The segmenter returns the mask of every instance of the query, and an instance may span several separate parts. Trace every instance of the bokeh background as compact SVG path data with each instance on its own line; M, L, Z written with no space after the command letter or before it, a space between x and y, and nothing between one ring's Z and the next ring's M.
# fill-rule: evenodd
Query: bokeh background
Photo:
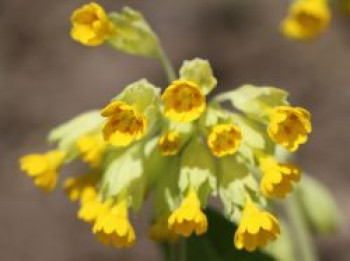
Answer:
M45 139L47 133L51 128L81 112L94 108L100 108L125 85L144 76L159 86L166 86L166 79L157 61L128 56L105 47L97 48L84 47L72 41L69 36L69 18L71 11L86 1L54 0L0 0L0 228L0 260L62 261L117 260L161 260L155 245L147 237L148 218L147 209L134 218L138 232L138 245L131 250L119 251L104 247L97 242L91 233L89 227L76 219L76 207L70 203L60 190L46 197L18 169L17 157L30 152L41 152L47 149ZM321 260L350 261L350 228L350 206L349 202L350 110L350 17L339 15L333 19L329 32L315 43L307 44L292 42L285 39L278 33L278 24L286 13L287 1L273 0L149 0L101 1L109 10L120 8L124 3L142 10L159 35L167 52L177 68L183 60L198 56L210 60L219 81L218 91L234 88L244 83L278 86L290 91L292 103L310 108L313 115L314 131L308 145L300 148L299 161L305 170L327 185L332 192L344 216L343 226L337 235L315 239ZM66 170L63 175L74 170Z

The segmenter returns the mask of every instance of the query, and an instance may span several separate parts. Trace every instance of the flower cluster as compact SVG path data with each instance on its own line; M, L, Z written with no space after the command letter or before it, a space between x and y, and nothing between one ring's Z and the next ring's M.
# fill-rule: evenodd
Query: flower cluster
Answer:
M310 114L305 108L291 106L287 100L287 93L281 89L248 85L215 96L208 102L208 96L218 84L208 61L197 58L183 63L178 75L163 91L145 79L137 81L127 86L102 109L83 113L51 131L49 141L57 147L47 153L24 156L20 160L21 169L34 179L35 184L46 191L51 191L56 185L58 171L63 165L80 159L89 166L88 174L66 178L63 187L70 200L79 202L78 218L92 225L92 231L103 244L118 247L129 247L134 245L136 238L135 232L129 218L130 210L137 212L149 195L153 194L153 222L150 233L152 239L174 241L181 237L188 237L194 234L199 236L207 232L209 223L203 210L211 196L219 198L223 204L223 213L231 220L239 223L236 233L232 235L234 244L237 248L252 251L277 238L281 232L277 218L267 211L267 201L287 196L301 177L301 171L294 163L282 161L277 151L295 152L301 144L306 142L311 131ZM85 44L94 45L102 42L111 31L118 32L118 27L112 24L102 9L94 3L80 9L73 14L72 36ZM233 110L223 106L223 102L231 104Z

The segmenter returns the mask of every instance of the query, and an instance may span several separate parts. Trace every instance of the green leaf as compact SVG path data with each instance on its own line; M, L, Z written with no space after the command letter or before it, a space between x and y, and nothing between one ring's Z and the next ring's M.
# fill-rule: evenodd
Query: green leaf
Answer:
M276 88L272 87L259 87L252 85L243 85L243 86L235 90L229 92L223 93L217 96L216 100L221 101L230 101L233 106L237 109L245 113L249 116L260 121L267 119L269 109L274 107L288 104L287 101L288 93L281 89Z
M195 83L199 86L203 93L205 95L209 94L216 86L218 80L214 77L212 69L209 62L205 60L198 58L196 58L192 60L188 60L184 61L182 66L180 69L180 78L186 80L191 81Z
M207 198L211 192L216 193L216 169L213 157L208 149L200 138L198 137L192 139L186 147L185 147L181 156L179 184L180 189L184 194L190 188L195 189L198 193L200 198L203 205L205 205Z
M108 40L109 44L116 49L129 54L148 57L157 57L158 55L159 43L158 38L140 12L139 12L128 7L124 7L121 13L114 12L109 15L111 21L115 24L116 28L116 35Z
M313 231L320 234L329 234L335 232L339 225L341 220L341 216L335 201L330 193L326 187L315 179L309 176L304 175L299 186L296 190L296 195L298 199L304 215Z
M96 132L100 131L103 123L103 119L101 116L99 111L96 110L88 112L79 115L67 122L51 130L48 137L48 141L52 143L57 143L58 149L67 152L66 161L74 160L73 159L78 156L78 152L76 148L76 142L82 135Z

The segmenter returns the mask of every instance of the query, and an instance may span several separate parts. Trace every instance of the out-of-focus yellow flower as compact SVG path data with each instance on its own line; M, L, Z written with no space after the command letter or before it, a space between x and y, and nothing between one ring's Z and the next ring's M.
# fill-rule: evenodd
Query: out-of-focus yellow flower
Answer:
M94 197L92 195L95 191L95 185L97 181L99 176L95 173L90 173L79 177L75 177L67 178L64 183L63 187L65 192L69 198L72 202L85 198L90 198Z
M152 226L150 231L150 235L151 239L162 242L168 241L169 242L176 242L178 239L178 235L173 232L173 231L169 229L168 224L168 215L164 215L159 218L158 219Z
M103 44L105 40L109 38L114 35L116 30L114 24L110 20L104 9L96 3L91 3L83 6L75 10L72 15L71 18L72 27L71 32L71 37L76 41L88 46L97 46Z
M112 207L107 211L98 217L93 227L93 231L100 240L104 245L111 245L115 247L130 247L134 245L135 241L135 235L134 230L129 221L128 215L127 202L125 201L121 201Z
M180 134L176 131L169 131L160 136L158 143L158 147L160 151L160 153L164 156L168 156L175 155L179 152L180 148Z
M51 191L55 188L57 181L57 171L61 166L63 162L65 153L57 150L53 150L48 152L44 154L32 154L24 156L20 158L20 164L21 170L26 172L29 176L33 178L35 185L47 192Z
M306 142L308 138L308 134L310 134L312 130L310 113L306 110L300 107L282 106L273 108L269 114L270 120L268 128L268 133L271 139L276 143L281 145L290 151L293 152L297 150L300 144L302 144Z
M301 177L301 171L299 167L291 163L278 163L274 158L270 157L264 157L259 159L259 167L263 174L260 185L262 193L267 197L277 197L282 198L286 196L292 189L293 182L299 181Z
M248 199L244 209L242 215L241 221L236 231L234 238L234 243L237 249L245 249L248 251L254 251L256 248L265 246L268 242L277 238L280 233L280 227L278 221L274 216L267 212L260 211L254 204L250 199Z
M173 212L170 216L168 220L168 224L169 228L175 233L181 235L185 237L189 237L192 233L196 232L196 235L200 235L206 232L208 224L206 216L201 210L200 202L195 190L191 189L182 203L180 207Z
M281 25L282 33L287 37L299 40L312 40L318 36L326 30L330 22L331 16L331 12L327 0L295 0L290 7L289 14L284 20Z
M200 116L206 107L206 102L205 97L202 93L199 87L194 82L183 80L176 80L165 90L161 98L164 104L164 115L170 119L174 121L181 122L190 122L200 117Z
M87 134L82 136L77 140L76 145L81 155L82 159L92 167L98 167L100 164L104 153L106 148L106 144L101 134L98 134L92 135Z
M101 115L108 118L108 119L104 126L103 131L104 139L108 141L111 145L118 146L126 146L136 140L140 139L144 134L146 130L147 126L147 121L146 117L142 114L136 111L134 107L125 103L121 101L113 101L108 105L101 111Z
M220 157L234 154L238 149L241 143L242 139L242 135L240 129L236 125L232 124L218 124L213 127L210 133L207 138L207 143L211 151L215 156Z

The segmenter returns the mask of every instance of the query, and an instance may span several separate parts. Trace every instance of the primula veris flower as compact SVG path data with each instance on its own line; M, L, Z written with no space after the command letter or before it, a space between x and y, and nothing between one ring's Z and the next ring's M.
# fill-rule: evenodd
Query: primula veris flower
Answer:
M272 157L264 157L258 160L260 164L259 166L263 176L260 185L262 193L267 197L271 198L276 197L282 198L286 196L290 191L291 193L293 183L299 181L301 176L301 171L299 167L291 163L279 163Z
M140 139L144 134L146 130L147 126L147 120L145 116L137 111L133 106L129 105L124 102L120 101L113 101L105 107L101 112L102 116L108 118L103 128L104 139L108 141L111 145L124 147L128 145L134 141Z
M150 238L157 241L164 242L175 242L178 240L179 236L170 229L169 230L168 223L168 219L169 215L164 215L160 217L159 217L155 223L152 226L150 230Z
M96 3L91 3L83 6L74 11L71 17L72 28L71 31L71 37L76 41L88 46L97 46L102 44L108 39L114 35L116 31L114 24L110 20L104 9Z
M88 134L82 136L77 140L76 145L79 151L84 162L88 163L92 168L97 167L100 165L102 158L106 148L106 144L101 134L96 134L94 135Z
M44 154L32 154L24 156L20 158L20 162L21 170L26 172L29 176L33 178L35 185L44 190L48 192L54 189L56 185L57 181L57 171L61 166L63 162L64 158L64 154L62 151L54 150L48 152Z
M298 107L284 106L278 106L271 110L269 114L270 122L269 120L268 132L269 136L273 141L287 149L292 152L296 151L300 145L306 142L308 138L308 134L310 134L312 130L310 113L306 110L302 108Z
M168 131L166 132L160 136L158 143L158 147L160 151L160 153L164 156L168 156L175 155L179 152L181 143L180 142L180 134L176 131Z
M211 151L215 156L220 157L234 154L238 149L241 143L242 139L242 135L240 129L236 125L232 124L218 124L213 127L207 138L207 143Z
M97 219L93 227L93 231L103 244L107 245L111 245L115 247L130 247L134 245L135 241L135 235L134 230L129 221L128 215L127 202L123 200L119 202L113 206L107 211L100 215Z
M201 235L207 231L208 222L205 214L201 211L201 207L199 199L195 190L191 189L188 193L186 197L181 204L179 208L174 211L170 216L168 220L168 224L169 228L177 234L181 235L185 237L189 237L192 233L196 232L196 235Z
M293 39L302 40L311 40L315 38L325 31L330 23L331 15L330 9L328 5L327 0L295 0L290 7L289 14L282 23L281 27L282 31L285 36Z
M280 228L278 220L272 215L270 213L259 210L250 199L248 199L244 208L241 219L240 223L236 231L234 238L234 244L237 249L245 249L248 251L254 251L256 248L265 246L268 242L277 238L280 233Z
M161 98L164 104L164 115L168 118L174 121L179 122L190 122L199 118L206 107L206 102L205 97L202 92L198 85L193 82L184 80L176 80L165 90Z
M71 177L66 179L63 186L64 191L72 202L85 198L93 198L92 194L93 194L95 190L94 188L99 176L95 173L91 173L78 177Z

